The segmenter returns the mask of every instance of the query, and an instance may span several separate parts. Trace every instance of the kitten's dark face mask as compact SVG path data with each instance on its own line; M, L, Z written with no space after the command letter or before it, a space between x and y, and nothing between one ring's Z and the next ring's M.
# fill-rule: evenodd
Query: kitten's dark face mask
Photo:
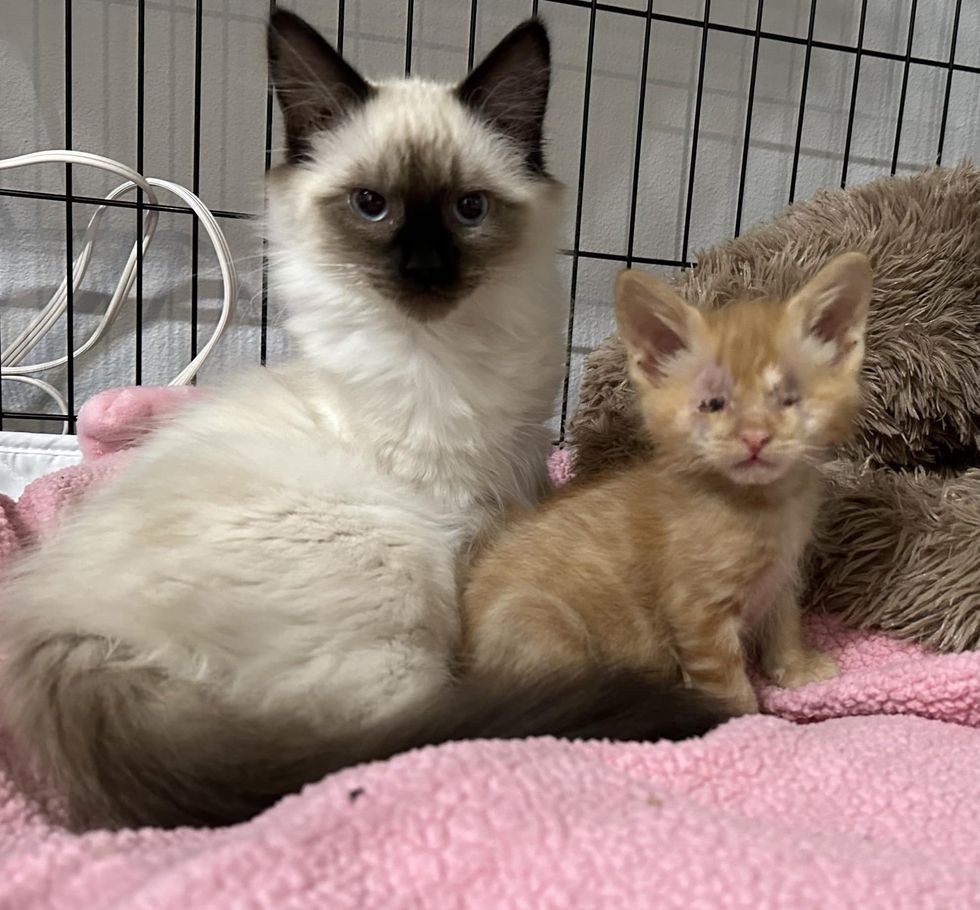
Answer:
M405 179L390 181L371 176L359 182L366 184L323 200L324 235L332 258L356 265L359 273L382 295L396 302L410 316L425 321L443 316L463 297L473 292L494 269L506 267L511 252L521 249L527 219L521 205L477 185L438 179L438 174L425 175L409 167ZM422 161L426 156L421 149L416 158Z
M349 268L353 282L366 283L413 318L425 321L444 316L496 269L504 268L527 234L528 213L512 196L487 184L459 152L418 142L394 143L373 161L365 161L346 176L345 185L320 200L323 242L328 258ZM315 137L336 128L387 89L370 86L312 28L293 14L280 11L271 20L269 34L270 69L284 116L289 163L299 166L312 160ZM521 154L515 165L521 176L550 180L543 168L542 129L550 76L549 44L542 24L532 20L512 31L454 91L456 101Z

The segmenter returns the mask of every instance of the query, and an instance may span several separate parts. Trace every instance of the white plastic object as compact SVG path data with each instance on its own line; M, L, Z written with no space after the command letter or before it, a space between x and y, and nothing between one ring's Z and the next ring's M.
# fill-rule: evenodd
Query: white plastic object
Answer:
M197 195L179 184L158 178L146 177L116 160L86 152L69 150L46 150L0 160L0 171L34 165L56 163L89 166L111 173L126 180L107 194L107 200L115 200L138 188L143 191L150 205L159 203L155 189L161 189L180 198L201 222L215 250L223 283L223 297L221 311L212 334L193 359L169 384L175 386L189 384L210 355L226 328L238 295L237 275L227 242L215 217ZM56 323L67 308L67 275L52 297L28 326L0 354L0 380L27 383L40 389L51 398L62 413L68 413L66 400L52 385L31 375L65 365L68 355L41 363L24 365L24 360ZM120 278L99 323L89 336L71 355L76 358L86 353L103 337L131 292L136 276L138 249L135 242ZM109 206L101 205L93 214L86 228L80 252L72 265L72 293L77 290L86 274L103 215ZM148 208L144 214L140 243L144 256L156 231L158 212ZM67 421L61 432L67 432Z

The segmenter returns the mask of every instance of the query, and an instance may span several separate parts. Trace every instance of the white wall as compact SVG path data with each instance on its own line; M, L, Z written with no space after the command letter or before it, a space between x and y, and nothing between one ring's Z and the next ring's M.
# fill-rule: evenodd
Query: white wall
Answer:
M200 194L212 209L260 212L264 158L266 90L264 48L265 0L206 0L204 7ZM653 23L637 206L635 254L655 258L680 259L702 30L692 24ZM585 251L626 255L644 19L603 10L597 13L580 244ZM136 164L137 8L135 0L73 0L73 141L75 146ZM0 0L0 157L64 144L64 25L62 0ZM733 234L754 37L711 30L708 40L690 231L691 253ZM195 3L190 0L146 0L145 173L192 184ZM805 47L761 40L745 187L743 230L778 213L788 201ZM65 211L62 203L0 197L0 338L11 338L64 274ZM186 362L189 343L190 217L165 213L145 265L144 382L165 382ZM564 243L573 246L589 21L589 8L542 0L541 10L552 30L556 71L549 125L552 170L571 187ZM840 182L855 55L816 47L812 54L796 198ZM847 181L864 181L890 170L904 63L863 56ZM401 0L347 0L344 50L355 64L376 77L403 70L407 4ZM470 0L415 0L413 70L435 78L458 78L466 68ZM914 63L910 68L897 171L909 174L935 162L947 72ZM224 221L244 281L238 315L209 372L259 358L260 243L251 222ZM611 328L609 290L618 262L581 258L578 267L571 394L576 390L582 354ZM137 227L132 211L111 213L93 274L77 301L76 331L80 337L102 307ZM103 347L77 364L76 387L79 403L99 388L133 381L134 322L130 313ZM979 75L959 71L953 76L944 161L974 156L980 146ZM949 52L955 0L918 0L913 57L946 62ZM864 45L871 50L905 54L910 2L869 0ZM816 41L855 45L861 4L856 0L817 0ZM531 8L531 0L479 0L477 53L487 49ZM810 0L770 0L764 5L763 32L806 37ZM980 68L980 3L963 0L956 62ZM63 168L0 174L0 186L63 192ZM756 0L714 0L710 22L753 29L756 21ZM219 285L212 255L201 242L202 334L217 314ZM337 0L306 0L291 5L336 38ZM701 1L655 0L654 12L696 21L704 15ZM48 403L28 390L4 383L5 408L39 409ZM98 173L76 169L74 192L98 196L114 183ZM269 344L271 363L283 357L285 342L273 299ZM75 206L76 237L93 209ZM620 0L604 4L643 10L646 0ZM63 329L47 350L63 354Z

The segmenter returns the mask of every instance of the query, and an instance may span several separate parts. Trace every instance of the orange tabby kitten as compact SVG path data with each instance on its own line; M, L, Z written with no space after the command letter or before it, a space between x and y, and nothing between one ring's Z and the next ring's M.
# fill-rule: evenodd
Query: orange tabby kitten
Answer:
M676 678L728 700L736 713L759 710L746 673L745 643L756 643L764 670L779 686L794 687L835 676L834 660L803 645L796 593L797 564L810 536L819 496L818 456L847 435L859 402L859 375L872 275L866 257L853 252L834 259L789 301L742 300L711 312L696 311L660 280L639 271L623 271L616 284L616 316L643 418L655 445L653 459L587 486L571 489L514 521L481 556L464 597L468 659L475 670L532 675L546 667L587 662L622 664Z

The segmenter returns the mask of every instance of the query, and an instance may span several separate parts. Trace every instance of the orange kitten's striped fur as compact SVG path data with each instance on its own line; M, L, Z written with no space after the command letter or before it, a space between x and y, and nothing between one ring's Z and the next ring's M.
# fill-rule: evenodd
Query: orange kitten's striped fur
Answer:
M465 596L468 657L476 669L532 675L545 667L593 662L624 663L670 677L683 676L690 684L728 699L736 712L756 712L757 702L745 671L745 643L757 641L763 668L776 683L790 688L836 675L834 660L803 646L795 591L797 567L818 506L818 456L846 436L859 402L859 373L872 276L864 255L848 254L835 259L789 301L744 300L712 312L697 312L658 279L636 270L620 274L616 287L617 317L641 411L656 447L653 459L597 483L569 491L516 520L479 561Z

